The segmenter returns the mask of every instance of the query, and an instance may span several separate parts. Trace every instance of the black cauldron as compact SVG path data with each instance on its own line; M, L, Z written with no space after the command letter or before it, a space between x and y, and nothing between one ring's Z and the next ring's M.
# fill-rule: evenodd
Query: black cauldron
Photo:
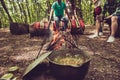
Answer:
M86 74L87 74L91 58L90 55L89 55L86 53L80 50L61 50L59 51L53 51L48 57L48 58L50 65L50 70L52 75L58 80L83 80L84 79ZM63 57L64 56L65 58L66 54L66 53L70 53L71 56L78 54L84 57L85 58L85 62L81 65L76 66L66 65L62 65L58 63L54 62L54 58L56 58L58 56L62 56Z

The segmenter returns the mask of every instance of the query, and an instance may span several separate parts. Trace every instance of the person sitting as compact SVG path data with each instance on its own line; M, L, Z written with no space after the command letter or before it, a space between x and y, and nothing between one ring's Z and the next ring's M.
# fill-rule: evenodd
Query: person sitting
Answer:
M56 28L59 32L60 29L59 24L60 21L63 21L64 22L64 26L63 26L62 30L66 30L67 28L68 20L69 19L64 16L64 12L65 10L66 14L68 14L67 10L66 5L63 1L59 0L55 1L52 5L50 13L50 17L48 25L49 24L50 24L52 17L52 15L56 24ZM53 14L54 11L54 16Z
M104 22L110 23L110 21L109 20L111 20L112 21L112 24L111 25L109 25L111 27L112 30L111 30L111 34L108 39L107 42L113 42L115 40L115 33L116 33L116 29L117 28L116 25L118 25L116 22L118 19L119 16L116 16L115 13L116 13L116 11L118 12L119 10L116 10L117 7L117 1L116 0L107 0L104 5L104 7L103 7L103 17L102 17L104 21ZM96 27L96 31L97 31L97 33L99 33L99 29L100 29L100 27ZM108 12L109 15L107 18L105 15ZM115 13L114 12L115 12ZM114 22L115 21L115 22Z
M76 10L78 9L78 6L77 8L74 0L66 0L66 4L68 13L67 16L69 15L69 17L71 25L71 29L72 29L71 33L74 32L73 27L75 29L76 27L76 31L75 31L77 34L77 29L79 29L78 32L80 33L81 32L83 34L85 28L83 19L80 17L78 18Z
M106 19L104 20L111 19L111 32L109 37L107 41L108 42L114 42L115 40L115 35L117 30L119 26L118 27L118 23L120 20L120 1L117 2L117 7L115 12L109 16L103 19Z

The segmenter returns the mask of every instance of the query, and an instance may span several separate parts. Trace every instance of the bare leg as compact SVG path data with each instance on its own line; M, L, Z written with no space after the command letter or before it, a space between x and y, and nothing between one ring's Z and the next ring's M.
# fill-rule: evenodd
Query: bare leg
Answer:
M89 36L89 38L94 38L99 36L99 31L101 24L100 20L100 16L98 14L96 17L96 27L94 35Z
M118 17L117 16L113 16L111 20L112 21L111 30L111 36L115 36L116 31L117 31L118 26L117 19L118 21Z
M101 23L97 18L96 21L96 30L95 34L98 36L99 35L99 31L101 24Z
M118 26L117 19L118 21L118 17L117 16L113 16L111 19L112 24L111 25L111 34L107 41L108 42L114 42L115 40L115 34L117 30Z
M104 25L104 23L102 22L100 22L100 27L99 32L99 36L102 36L103 35L103 31L102 28Z

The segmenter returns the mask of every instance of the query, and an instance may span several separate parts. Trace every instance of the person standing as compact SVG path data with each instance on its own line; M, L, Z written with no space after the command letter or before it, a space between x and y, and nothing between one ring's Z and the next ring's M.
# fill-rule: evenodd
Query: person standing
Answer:
M90 35L89 38L94 38L100 36L98 35L102 35L101 21L101 12L102 14L101 1L103 0L92 0L92 1L94 5L94 17L96 29L94 35Z

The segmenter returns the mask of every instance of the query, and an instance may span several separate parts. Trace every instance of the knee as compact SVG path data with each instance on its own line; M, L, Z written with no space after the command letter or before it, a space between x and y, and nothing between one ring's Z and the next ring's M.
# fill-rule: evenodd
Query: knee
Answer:
M54 21L59 22L59 18L58 17L54 17Z
M112 22L117 22L118 18L117 16L113 16L111 19Z
M102 17L99 15L96 16L96 21L99 22L102 20Z
M65 17L63 18L62 19L63 22L68 22L68 18Z

